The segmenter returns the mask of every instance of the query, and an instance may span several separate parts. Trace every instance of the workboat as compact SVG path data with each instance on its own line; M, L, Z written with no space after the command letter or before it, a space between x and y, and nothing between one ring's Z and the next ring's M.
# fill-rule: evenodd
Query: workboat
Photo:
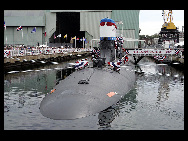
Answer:
M158 45L165 49L171 49L175 47L175 43L177 45L179 42L179 33L178 29L173 22L173 19L172 10L162 10L162 14L164 22L162 26L161 31L159 33ZM172 62L172 56L161 56L157 55L159 56L154 56L154 57L157 61L158 62L168 63ZM179 52L177 49L176 54L180 53Z
M59 84L54 87L54 89L45 96L40 105L40 111L42 115L49 118L58 120L63 119L75 119L84 117L98 113L115 104L127 93L133 88L135 80L135 69L134 65L132 61L132 57L122 51L123 37L116 37L116 25L113 19L105 18L100 21L100 44L99 48L94 47L92 54L92 59L90 60L85 59L76 61L75 63L69 64L76 69L75 71L63 80L59 82Z
M179 43L179 33L178 28L174 25L173 21L172 10L166 11L167 10L163 10L162 14L164 22L164 24L162 26L161 30L159 34L158 44L163 46L164 48L168 49L174 47L175 44Z

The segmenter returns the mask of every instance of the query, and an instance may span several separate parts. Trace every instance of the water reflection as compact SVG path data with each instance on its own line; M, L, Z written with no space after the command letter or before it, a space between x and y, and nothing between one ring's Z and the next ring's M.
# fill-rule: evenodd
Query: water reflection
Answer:
M72 73L75 70L71 68L66 68L66 67L67 61L66 63L60 64L55 66L55 69L53 65L45 66L32 70L21 71L18 73L13 73L5 75L4 76L4 113L8 112L12 109L18 110L18 109L23 108L28 106L29 103L29 105L33 105L31 101L34 101L34 99L37 99L37 101L41 100L50 90L62 80ZM19 108L17 109L16 109L14 108Z
M98 116L99 129L106 130L111 130L111 124L116 118L117 117L118 117L120 113L128 113L136 108L137 103L136 94L137 96L136 90L135 88L133 89L126 94L119 100L121 101L119 101L115 104L100 112Z
M166 64L156 64L149 59L147 59L137 66L135 68L137 76L137 79L135 84L135 88L125 95L118 103L99 113L98 119L99 129L105 130L118 129L179 129L184 129L184 84L184 74L183 72L171 67Z
M98 120L99 118L98 122L100 126L99 129L108 130L110 129L111 125L110 126L111 122L115 119L115 117L119 115L119 112L116 106L112 106L108 108L100 112L99 111Z

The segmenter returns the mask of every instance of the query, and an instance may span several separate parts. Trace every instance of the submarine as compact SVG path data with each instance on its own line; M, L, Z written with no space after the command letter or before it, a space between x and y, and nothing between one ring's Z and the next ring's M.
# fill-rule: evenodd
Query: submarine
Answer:
M116 37L116 31L117 27L113 19L105 18L100 20L100 43L99 47L94 47L92 54L92 59L90 60L85 59L76 61L76 62L71 64L76 70L64 79L60 81L58 85L56 85L52 91L44 97L40 104L40 111L42 115L48 118L59 120L68 120L81 118L99 113L100 112L115 104L126 94L133 88L135 81L135 68L132 57L122 51L123 43L123 37Z

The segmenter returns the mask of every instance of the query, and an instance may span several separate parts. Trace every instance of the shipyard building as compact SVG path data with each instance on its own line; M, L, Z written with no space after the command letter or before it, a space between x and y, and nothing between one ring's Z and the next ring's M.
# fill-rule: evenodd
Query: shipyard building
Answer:
M35 46L45 44L53 46L57 45L61 45L66 43L70 43L74 48L74 37L76 36L77 47L83 47L82 40L83 38L85 41L85 47L90 47L92 39L100 39L100 35L99 30L100 20L107 17L112 19L116 22L117 26L117 33L123 32L123 37L135 39L139 39L139 10L4 10L4 44L7 45L16 45ZM137 46L137 43L133 42L125 42L123 47L130 47ZM17 28L21 26L22 30L17 31ZM36 32L32 32L35 27L36 27Z

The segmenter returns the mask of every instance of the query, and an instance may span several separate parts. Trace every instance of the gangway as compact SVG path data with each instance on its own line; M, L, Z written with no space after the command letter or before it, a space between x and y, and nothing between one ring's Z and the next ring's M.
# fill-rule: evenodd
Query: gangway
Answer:
M160 49L154 48L156 49L150 48L125 48L125 52L130 55L134 55L145 56L149 56L164 55L171 55L178 54L179 52L184 50L184 48L167 49Z
M171 48L167 49L163 48L159 48L155 47L149 48L142 47L142 48L135 47L133 48L124 48L123 50L126 54L131 55L132 55L135 61L135 64L137 64L143 57L148 56L161 56L178 55L180 52L181 56L183 51L184 51L184 48ZM100 39L92 39L91 42L91 49L93 49L94 45L95 44L95 46L99 46ZM140 40L136 39L128 38L123 37L123 40L126 42L138 42L140 41L141 42L146 40ZM93 43L94 41L95 43Z
M123 50L127 53L125 54L132 55L135 61L135 64L137 64L143 57L148 56L162 56L177 55L181 53L181 56L183 51L184 51L184 48L173 48L167 49L161 48L157 49L159 48L126 48Z

